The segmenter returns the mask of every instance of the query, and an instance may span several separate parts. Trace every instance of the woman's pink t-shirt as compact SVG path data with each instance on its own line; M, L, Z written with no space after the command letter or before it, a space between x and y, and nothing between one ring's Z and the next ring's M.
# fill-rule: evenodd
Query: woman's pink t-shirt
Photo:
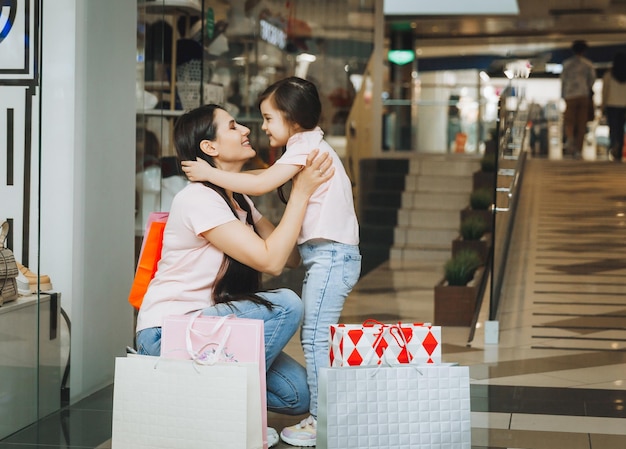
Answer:
M224 254L204 238L201 234L216 227L237 219L223 198L213 190L200 183L191 183L181 190L174 198L164 232L162 256L154 278L150 283L137 317L137 331L152 327L161 327L163 316L183 314L211 306L213 285L223 260ZM262 216L247 198L251 205L253 218L255 224ZM246 212L238 209L239 219L245 222Z

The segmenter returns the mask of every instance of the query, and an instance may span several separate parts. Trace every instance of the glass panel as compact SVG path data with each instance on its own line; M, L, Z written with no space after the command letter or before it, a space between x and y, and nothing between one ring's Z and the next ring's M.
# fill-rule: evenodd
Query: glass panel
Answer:
M408 65L394 68L394 64L388 62L388 79L383 88L383 121L382 144L384 151L402 151L448 153L483 153L486 142L496 126L497 115L498 93L504 89L507 81L495 79L482 79L478 70L435 71L417 72L414 67L412 72L407 72ZM402 71L402 78L398 79L398 71Z
M19 2L5 2L0 11L0 103L0 154L2 158L0 178L0 202L3 214L0 218L0 223L6 221L9 226L8 236L3 235L0 245L11 249L12 255L6 254L0 261L2 295L0 303L0 396L2 403L0 410L0 439L34 422L39 418L59 408L60 371L59 335L49 327L57 317L58 304L55 300L51 315L49 295L37 293L37 274L39 267L39 215L40 145L39 124L41 119L39 108L41 92L39 88L40 76L38 72L41 48L37 44L40 32L40 5L38 0L27 0ZM40 283L41 287L50 290L51 286ZM15 258L18 270L10 262Z
M308 2L248 2L241 0L230 2L215 2L196 0L138 1L137 87L138 97L137 118L136 249L140 246L148 212L155 210L168 210L174 195L186 182L179 169L172 141L172 130L175 119L185 111L208 102L221 103L238 121L251 129L250 139L258 156L248 164L250 168L267 167L281 155L281 149L269 147L269 142L261 128L262 121L257 106L258 95L268 86L279 79L294 75L309 79L316 84L322 101L322 117L320 125L328 141L341 156L345 156L345 136L346 120L373 48L374 0L355 2L337 2L330 0L316 0ZM278 222L283 207L274 191L255 199L255 204L271 221Z
M502 284L506 269L506 263L510 239L514 222L524 164L529 148L529 108L524 92L522 80L515 80L503 91L500 104L500 126L498 131L499 141L498 156L496 160L497 178L497 184L495 202L494 232L492 236L493 258L491 266L491 289L489 297L489 320L495 320L497 315Z

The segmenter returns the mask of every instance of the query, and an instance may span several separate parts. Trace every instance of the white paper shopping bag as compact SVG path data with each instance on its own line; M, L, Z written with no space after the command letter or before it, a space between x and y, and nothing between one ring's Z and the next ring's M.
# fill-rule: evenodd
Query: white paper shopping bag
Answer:
M247 441L247 414L250 409L256 410L260 418L261 408L259 397L258 365L253 363L220 363L213 365L199 365L189 360L171 360L148 356L116 357L113 408L112 449L203 449L210 448L259 449L263 447L262 439L251 445Z
M320 372L317 441L317 449L378 449L383 448L406 449L470 449L471 443L469 367L445 364L411 365L401 364L392 366L323 368Z
M256 433L257 424L266 449L268 445L267 440L266 378L265 359L264 328L264 320L239 318L232 315L219 317L215 316L204 316L199 312L187 315L166 316L163 320L162 326L161 357L171 359L194 359L201 364L210 364L216 361L232 363L247 362L257 363L258 369L257 375L259 379L260 389L261 413L254 409L248 410L248 423L255 426L249 427L248 438L251 443L259 437Z

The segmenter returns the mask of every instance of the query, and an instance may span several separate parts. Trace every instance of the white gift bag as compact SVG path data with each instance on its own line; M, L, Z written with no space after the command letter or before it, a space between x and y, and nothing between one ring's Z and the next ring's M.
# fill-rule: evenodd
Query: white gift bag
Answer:
M212 365L201 365L189 360L173 360L147 356L116 357L113 406L112 449L204 449L208 448L259 449L263 447L259 374L257 363L219 363ZM247 418L251 410L256 411L257 420L250 422Z
M383 448L406 449L471 449L469 367L446 364L410 365L401 364L393 366L321 368L319 380L319 401L317 435L317 449L378 449Z

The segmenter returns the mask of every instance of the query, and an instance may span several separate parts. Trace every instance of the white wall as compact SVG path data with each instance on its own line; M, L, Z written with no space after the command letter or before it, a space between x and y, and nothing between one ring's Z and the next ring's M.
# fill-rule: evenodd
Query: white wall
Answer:
M70 316L72 323L70 393L72 403L112 382L115 356L124 354L125 345L133 344L133 313L126 300L134 270L135 71L137 10L136 0L56 0L43 3L42 76L42 125L41 148L42 155L41 200L41 272L51 275L54 289L62 293L62 306Z

